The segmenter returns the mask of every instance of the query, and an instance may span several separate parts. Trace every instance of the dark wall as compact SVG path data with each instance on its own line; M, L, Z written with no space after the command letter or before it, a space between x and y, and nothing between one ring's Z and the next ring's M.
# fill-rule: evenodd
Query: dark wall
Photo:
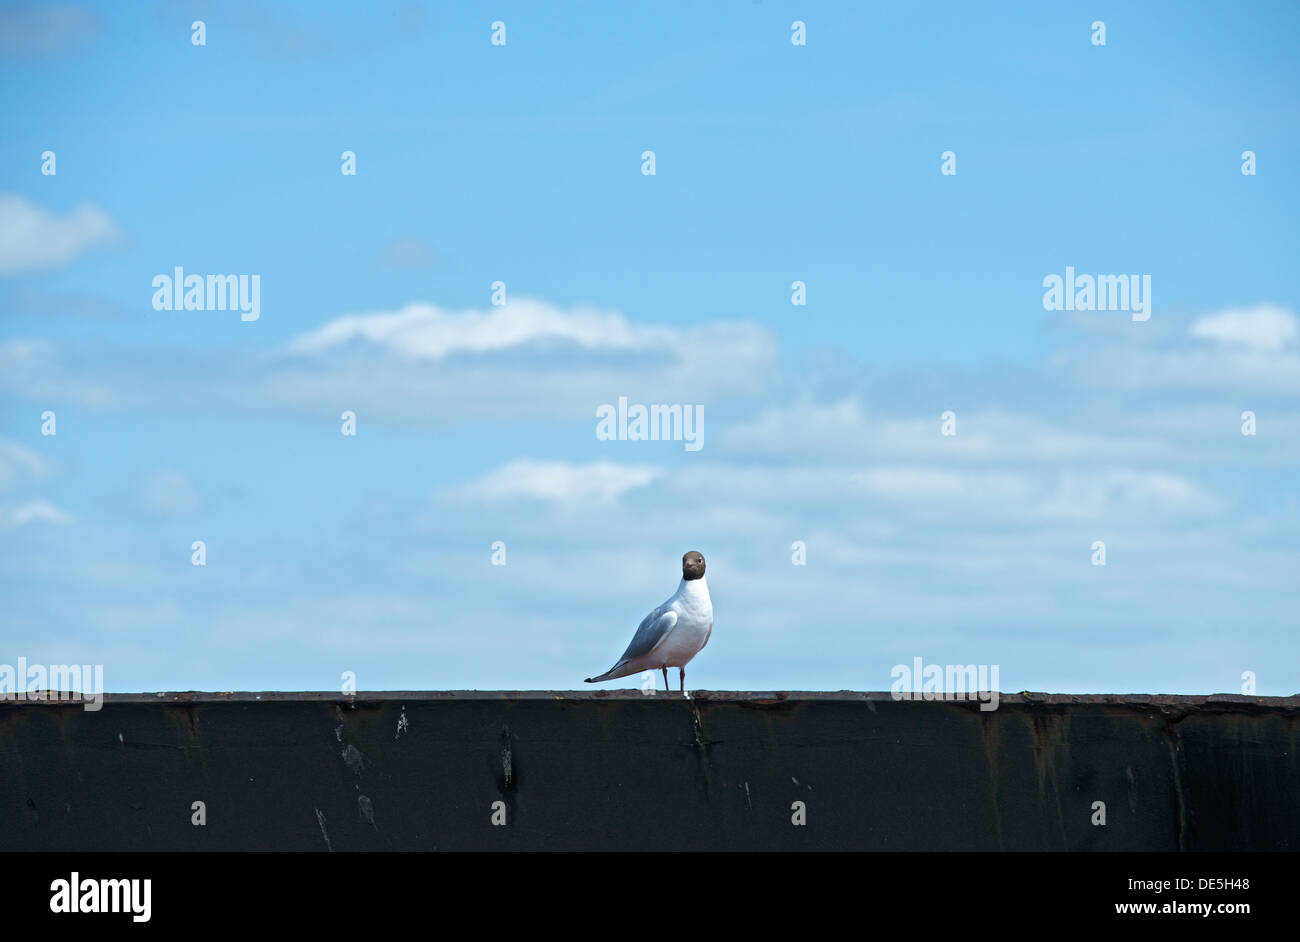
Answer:
M635 691L514 693L244 694L111 695L98 713L70 704L0 702L0 850L428 850L495 849L1300 850L1300 698L1003 696L995 712L967 702L895 702L887 694L696 692L694 699ZM191 824L194 801L206 803L206 826ZM504 802L505 826L492 825L493 802ZM791 823L795 801L804 803L806 826ZM1106 825L1092 824L1096 801L1105 802Z

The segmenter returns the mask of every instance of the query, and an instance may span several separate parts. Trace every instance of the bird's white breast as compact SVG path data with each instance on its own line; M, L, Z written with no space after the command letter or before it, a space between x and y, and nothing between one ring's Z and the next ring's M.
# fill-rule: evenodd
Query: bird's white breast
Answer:
M703 577L697 580L684 580L668 605L679 615L677 623L666 639L653 653L656 660L662 660L665 666L685 666L705 645L710 637L713 624L713 611L706 581Z

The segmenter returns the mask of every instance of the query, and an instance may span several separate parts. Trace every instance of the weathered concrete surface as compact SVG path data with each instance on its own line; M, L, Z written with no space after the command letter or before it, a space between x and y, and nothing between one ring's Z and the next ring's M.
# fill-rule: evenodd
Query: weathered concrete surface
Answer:
M456 692L358 694L276 693L109 695L98 713L67 703L0 703L0 850L854 849L875 850L1300 850L1300 698L1003 695L998 710L983 713L974 702L895 702L888 693L695 692L693 699L628 691ZM206 803L206 826L191 824L195 801ZM792 825L793 802L804 802L807 825ZM1096 801L1105 802L1106 826L1091 824ZM506 826L492 826L494 802L503 802Z

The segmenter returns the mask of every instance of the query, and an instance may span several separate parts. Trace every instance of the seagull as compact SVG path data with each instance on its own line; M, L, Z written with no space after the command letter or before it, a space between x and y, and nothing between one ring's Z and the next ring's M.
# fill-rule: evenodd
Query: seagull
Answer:
M679 667L681 688L684 694L685 666L708 642L713 626L713 612L705 575L705 559L699 552L689 551L682 557L682 580L675 594L647 615L640 624L629 646L613 668L599 676L586 678L584 682L593 683L613 679L648 670L663 670L665 689L669 689L667 667Z

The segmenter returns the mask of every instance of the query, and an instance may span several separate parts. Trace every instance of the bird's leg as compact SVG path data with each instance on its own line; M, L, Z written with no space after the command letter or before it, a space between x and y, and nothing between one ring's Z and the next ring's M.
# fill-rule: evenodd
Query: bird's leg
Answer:
M685 673L684 665L683 667L679 667L680 675L681 692L685 693L684 681Z
M666 666L663 666L662 669L665 687L666 692L670 691L669 683L668 678Z

